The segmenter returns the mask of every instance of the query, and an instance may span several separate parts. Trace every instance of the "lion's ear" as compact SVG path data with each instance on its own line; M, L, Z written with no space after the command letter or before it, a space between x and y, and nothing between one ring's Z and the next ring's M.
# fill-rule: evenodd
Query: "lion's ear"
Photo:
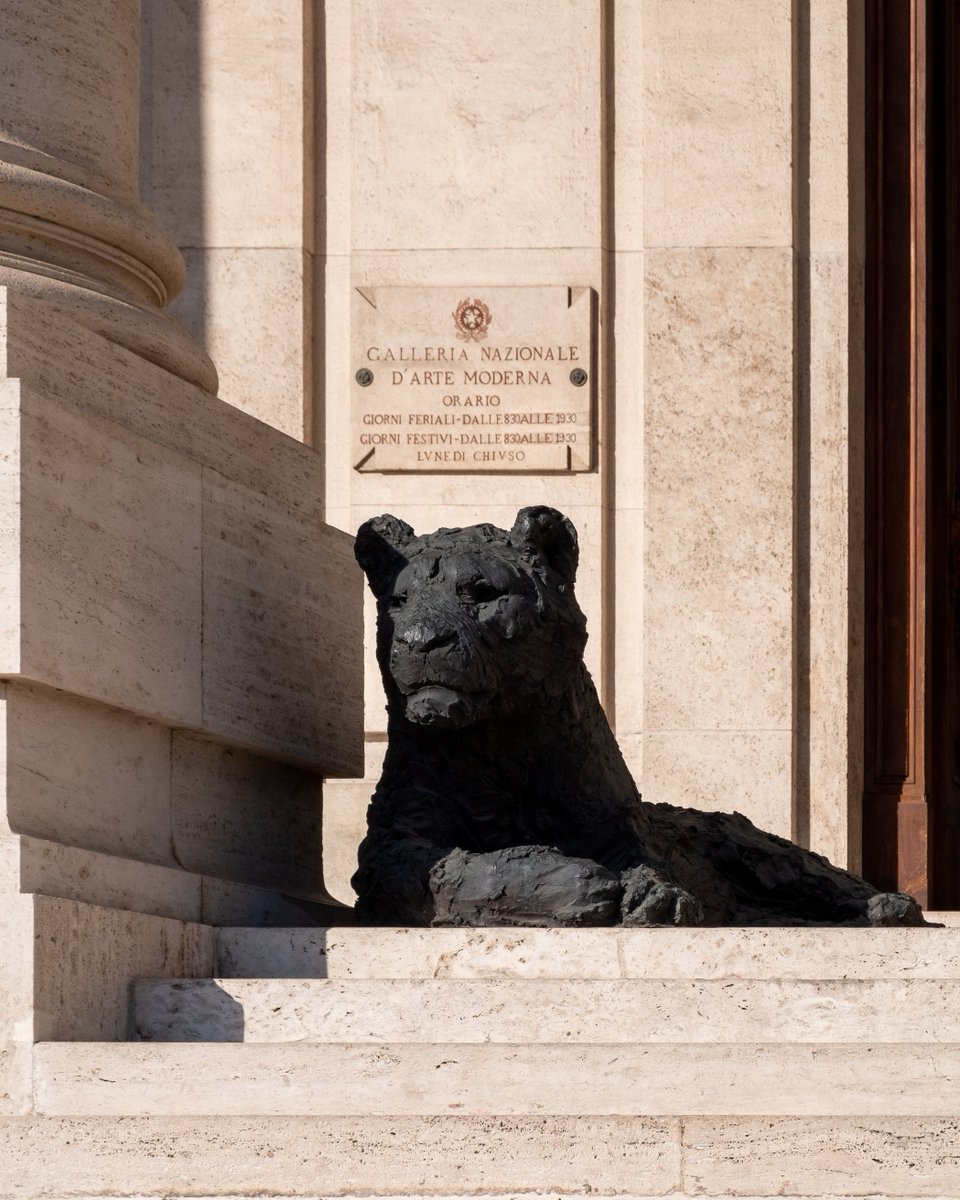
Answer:
M402 551L415 535L411 525L390 514L385 514L366 521L358 531L354 546L355 557L366 576L375 595L379 598L407 560Z
M570 520L555 509L545 506L536 506L520 509L510 534L511 540L516 544L527 546L568 584L574 583L578 562L578 540L575 528Z

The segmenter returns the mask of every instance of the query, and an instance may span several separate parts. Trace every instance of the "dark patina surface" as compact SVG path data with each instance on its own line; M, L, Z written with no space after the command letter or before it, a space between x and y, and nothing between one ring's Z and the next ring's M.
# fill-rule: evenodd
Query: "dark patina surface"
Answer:
M604 715L583 659L587 623L573 593L578 553L575 528L567 518L549 507L523 508L509 532L486 524L417 536L408 524L388 514L366 522L357 534L356 556L378 601L378 657L387 694L389 743L353 882L358 893L357 918L370 923L467 926L642 925L922 924L919 906L905 894L879 893L865 881L780 837L761 831L742 815L643 803Z

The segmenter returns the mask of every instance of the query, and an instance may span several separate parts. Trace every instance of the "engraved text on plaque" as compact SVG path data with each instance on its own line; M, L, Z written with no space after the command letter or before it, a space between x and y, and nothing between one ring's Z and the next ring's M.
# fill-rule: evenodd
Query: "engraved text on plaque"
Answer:
M591 466L595 358L593 349L594 295L590 288L557 286L473 287L367 287L354 289L352 319L353 464L359 471L585 471Z

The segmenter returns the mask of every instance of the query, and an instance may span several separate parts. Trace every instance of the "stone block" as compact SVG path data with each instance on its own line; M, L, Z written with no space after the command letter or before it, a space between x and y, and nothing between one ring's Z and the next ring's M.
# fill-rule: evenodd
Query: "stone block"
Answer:
M359 686L355 670L360 642L359 611L349 602L359 597L360 580L348 538L331 537L315 525L304 522L268 498L212 471L204 472L203 587L203 728L222 737L292 757L333 775L353 773L362 732L355 724Z
M323 901L329 899L323 885L322 840L322 777L239 749L224 746L175 731L172 742L171 837L176 861L187 871L261 888L268 888Z
M247 747L336 774L357 774L361 763L359 572L352 567L351 538L322 523L323 463L316 453L242 413L67 320L51 318L41 305L20 294L7 294L7 371L42 383L44 404L73 425L114 430L121 446L142 441L152 448L140 470L157 460L175 465L186 459L195 480L204 471L208 561L204 579L204 604L208 621L234 621L232 628L210 627L204 636L207 703L212 711L210 724L169 711L163 719L220 734ZM295 566L299 591L279 597L266 628L257 624L263 608L257 592L290 575ZM121 662L117 669L134 675L142 649L133 646L131 663ZM304 609L335 631L330 637L317 633ZM20 548L6 541L0 563L15 561ZM237 680L240 669L254 673L248 693ZM269 669L263 667L266 641L275 638ZM199 681L199 639L189 666ZM157 618L175 619L172 596ZM277 672L292 671L275 698ZM111 603L104 619L123 607L123 595ZM111 523L121 520L122 507L111 502ZM212 695L213 679L224 681L224 695ZM183 498L166 506L175 515L188 501ZM124 696L112 702L143 712ZM107 655L96 667L102 676L111 664ZM15 479L4 484L10 497L17 496ZM140 690L151 680L151 668L144 668ZM93 527L86 530L88 541L102 538ZM312 697L323 694L323 704L311 710ZM189 546L174 546L171 553L187 554ZM17 621L9 601L4 616ZM166 654L164 670L176 657ZM154 563L157 579L165 573Z
M387 510L396 512L421 532L433 531L438 525L463 526L483 521L511 527L519 509L533 503L550 505L570 516L581 532L581 583L590 555L598 552L592 546L600 520L597 508L600 493L597 478L591 474L548 475L534 481L523 475L497 476L495 494L464 496L462 478L458 485L451 476L383 475L361 473L356 476L351 524Z
M635 744L643 729L643 661L644 639L643 610L643 511L635 506L629 509L619 508L612 524L613 559L614 635L616 653L612 654L614 710L608 713L624 757L630 762L628 747L632 738ZM642 777L635 771L634 777L639 785ZM631 484L636 485L636 477L631 473Z
M22 891L109 908L187 921L200 922L202 877L185 871L151 864L136 859L92 852L75 846L25 837L20 843L20 886Z
M960 930L931 928L905 929L830 928L726 928L679 930L622 930L620 949L624 977L668 978L675 976L694 978L790 980L846 979L877 980L951 979L960 969Z
M20 660L21 567L21 483L20 460L21 451L20 382L14 379L0 380L0 487L0 631L0 656L12 671L18 669ZM0 292L0 306L5 297Z
M790 246L792 241L792 12L787 0L720 0L706 8L696 0L646 0L643 11L644 72L643 168L645 241L647 246Z
M145 200L182 247L187 261L187 285L171 310L220 363L220 392L224 399L301 441L310 436L313 415L312 346L313 336L314 142L324 121L314 109L314 15L310 6L264 6L251 0L218 0L202 5L144 4L144 111L141 163Z
M309 435L313 402L311 376L313 256L298 248L186 248L187 283L169 311L202 343L218 365L221 398L301 443Z
M603 606L613 609L615 650L611 663L614 680L614 710L608 712L625 756L639 783L641 778L628 751L631 739L636 739L644 728L644 576L645 536L643 502L645 412L642 404L627 403L614 406L607 435L616 444L616 469L613 474L612 518L606 518L613 528L606 549L611 567L610 596ZM644 299L643 255L635 253L614 255L619 298L615 315L615 349L614 372L618 394L642 396L644 390L642 334Z
M800 519L808 535L800 548L805 553L808 601L798 604L798 636L808 640L808 694L797 698L808 710L799 714L798 730L808 743L808 780L798 779L799 803L808 809L810 848L858 871L861 837L859 828L863 731L862 663L856 648L860 643L864 560L850 543L850 530L856 526L862 503L859 458L862 421L857 383L850 377L849 269L844 255L816 254L810 258L808 330L809 361L800 367L807 380L809 412L809 496L798 496Z
M21 1114L30 1112L32 1107L32 1048L28 1039L21 1038L14 1042L0 1046L0 1114Z
M317 47L323 46L326 64L322 79L314 80L316 112L324 114L324 192L321 202L325 225L320 246L314 247L329 260L333 257L349 261L351 246L351 179L354 149L352 118L354 75L352 56L354 32L352 9L327 6L316 14L312 31Z
M358 779L327 779L324 784L324 860L325 882L328 892L343 902L353 905L356 899L350 880L358 865L357 853L359 845L367 831L367 810L383 768L383 761L387 746L386 737L373 735L364 739L364 776ZM371 662L369 670L375 673L376 693L368 697L372 711L378 702L385 707L385 697L376 664ZM365 610L369 604L371 629L375 622L373 596L365 585ZM375 712L380 724L381 712Z
M684 1187L694 1193L753 1195L767 1190L778 1195L810 1196L898 1196L946 1197L954 1195L960 1182L960 1157L957 1150L960 1124L954 1115L903 1117L894 1109L890 1114L876 1114L870 1117L810 1117L690 1119L683 1123Z
M380 769L374 767L363 780L329 780L324 785L323 825L324 863L324 883L329 894L345 903L354 904L356 895L349 881L357 868L357 850L367 830L367 811ZM371 743L381 749L385 742Z
M35 937L32 977L34 981L34 1035L37 1040L62 1040L66 1042L91 1042L125 1038L128 1024L128 992L131 981L139 977L192 977L212 974L216 932L207 926L43 896L33 897Z
M19 894L18 883L21 850L16 839L4 835L0 840L0 943L3 947L3 971L0 980L0 1114L28 1112L32 1105L32 1046L35 1025L32 974L35 930L32 898Z
M350 1044L167 1044L46 1042L34 1050L35 1111L50 1116L269 1116L439 1116L455 1111L465 1116L679 1116L952 1116L960 1099L960 1045L952 1044L731 1044L561 1045L380 1043L374 1046Z
M318 297L323 296L317 315L322 324L318 333L317 349L322 344L323 350L317 361L317 381L325 396L335 395L348 388L351 375L351 261L349 254L318 255L315 261ZM349 404L323 404L316 397L313 404L311 444L323 450L325 517L332 525L352 533L351 494L354 479L359 474L354 471L349 452L352 428L352 412ZM340 164L348 172L349 164ZM349 203L349 187L345 204Z
M140 22L140 103L139 186L141 198L158 223L180 247L200 245L206 216L204 200L205 150L200 104L200 9L198 5L169 5L157 0L142 0Z
M359 249L441 247L474 248L583 246L599 239L601 215L600 181L601 59L599 12L568 0L492 10L452 5L432 11L428 30L419 12L380 0L365 0L353 12L353 246Z
M322 515L323 470L321 457L295 441L264 429L263 423L194 386L170 377L170 373L53 312L40 301L10 289L2 290L6 303L3 314L8 374L39 385L45 397L82 415L90 412L267 496L300 516L304 522L319 523Z
M792 336L792 253L784 250L648 251L646 308L645 551L645 732L703 729L790 730L792 717L793 427Z
M603 241L612 242L618 252L643 250L644 191L646 183L643 153L646 99L643 88L645 43L644 34L644 11L646 0L622 0L615 11L609 10L603 13L607 86L614 99L615 119L604 130L603 147L608 187L613 194L608 198L610 226ZM618 309L629 297L629 289L623 291L618 280L616 291ZM637 336L635 325L631 336Z
M19 682L5 684L3 706L6 731L6 819L13 832L65 845L172 867L176 865L171 843L170 774L170 730L111 707L71 697L63 692ZM67 862L61 859L56 867L50 859L43 870L60 872Z
M604 1120L557 1118L471 1118L449 1114L438 1118L346 1118L275 1117L257 1120L164 1118L72 1119L30 1117L0 1120L0 1193L24 1200L58 1200L65 1195L163 1197L219 1194L313 1197L383 1194L384 1180L399 1195L505 1193L504 1200L520 1193L601 1193L660 1195L674 1192L680 1177L679 1123L674 1120Z
M637 784L641 785L644 777L643 766L643 753L644 739L642 734L619 734L617 740L625 762Z
M479 980L422 979L402 980L283 979L139 981L132 996L133 1029L138 1040L154 1042L475 1043L603 1043L609 1045L647 1043L923 1043L960 1042L960 1018L955 1003L954 980L689 980L685 979L551 980L503 978Z
M426 245L405 248L367 247L354 243L350 255L350 277L343 293L344 300L348 302L350 287L403 286L458 286L468 279L473 286L486 286L570 283L601 290L607 256L598 239L560 246L537 244L480 246L460 244L438 247Z
M960 911L956 910L925 910L925 916L928 921L946 926L948 928L954 929L960 927Z
M297 5L263 5L253 0L214 0L203 5L171 5L161 2L144 2L144 52L143 87L146 118L141 155L143 196L158 220L183 247L301 247L313 231L305 216L305 193L310 187L311 74L307 70L305 9Z
M55 405L27 385L21 385L19 402L13 389L6 389L5 400L20 411L19 604L20 625L3 648L3 670L143 714L196 725L200 718L200 466L100 418ZM11 534L9 516L2 525Z
M864 102L859 94L854 100L850 93L851 83L863 68L857 59L863 52L862 40L855 32L863 18L846 4L830 0L809 9L809 24L809 217L811 246L820 251L835 251L845 255L857 236L851 227L851 217L858 207L852 196L862 184L856 177L862 170L858 158L862 151L856 144L859 134L857 107Z
M643 773L638 779L645 800L698 808L711 811L741 812L761 828L789 839L793 833L790 800L792 791L793 739L790 730L758 731L748 730L691 730L646 733L643 738Z
M327 973L327 947L331 932L326 929L277 928L266 930L247 927L219 928L217 935L217 961L214 974L218 976L255 978L263 976L290 978L326 977Z
M236 928L219 930L217 975L227 977L321 978L592 979L868 979L872 980L951 979L960 974L960 928L867 929L833 928L553 929L428 929L344 928L269 930Z

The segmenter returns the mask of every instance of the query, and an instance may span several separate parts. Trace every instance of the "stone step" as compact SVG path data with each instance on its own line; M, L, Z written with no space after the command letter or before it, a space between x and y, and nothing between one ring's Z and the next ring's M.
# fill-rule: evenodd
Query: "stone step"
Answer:
M295 979L143 980L134 985L132 1038L152 1042L551 1043L631 1044L665 1042L960 1043L960 981L929 979L868 980L616 979L609 980L445 979Z
M35 1111L55 1116L440 1116L766 1116L954 1116L960 1113L960 1045L955 1043L825 1044L757 1044L753 1043L547 1044L223 1044L39 1043L34 1050Z
M719 929L390 929L386 928L268 929L231 928L220 930L218 974L223 977L360 979L503 978L576 979L663 978L702 979L960 979L960 928L878 929L805 927L801 928Z
M953 1118L853 1117L592 1118L552 1117L308 1117L29 1117L0 1116L0 1196L28 1200L127 1198L298 1196L301 1200L412 1197L549 1197L636 1200L646 1197L736 1196L741 1200L775 1197L957 1197L960 1193L957 1120Z

